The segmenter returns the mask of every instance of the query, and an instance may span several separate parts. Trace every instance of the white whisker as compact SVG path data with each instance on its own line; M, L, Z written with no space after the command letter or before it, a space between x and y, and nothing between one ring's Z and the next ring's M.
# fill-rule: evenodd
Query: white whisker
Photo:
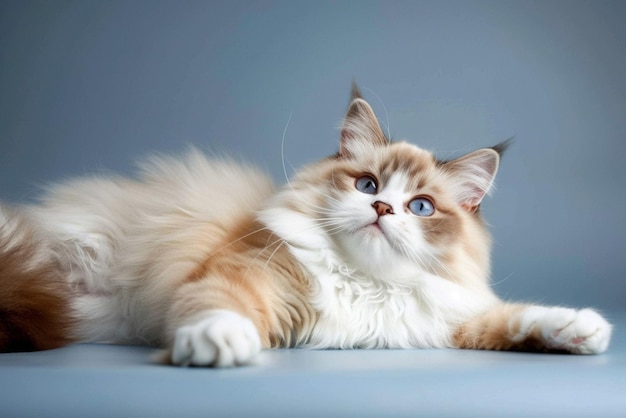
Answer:
M291 117L292 119L293 111L289 116L288 120L283 131L281 142L281 159L283 171L285 178L286 182L291 186L290 182L289 177L287 174L285 162L285 157L284 148L287 130L290 123Z
M364 90L366 90L376 97L376 98L381 105L385 114L385 119L386 123L385 123L387 130L387 139L391 139L390 125L389 116L387 109L384 103L378 94L371 89L364 86Z
M500 280L496 282L492 282L491 284L492 286L496 286L504 282L513 276L514 273L511 273L507 275L507 276Z

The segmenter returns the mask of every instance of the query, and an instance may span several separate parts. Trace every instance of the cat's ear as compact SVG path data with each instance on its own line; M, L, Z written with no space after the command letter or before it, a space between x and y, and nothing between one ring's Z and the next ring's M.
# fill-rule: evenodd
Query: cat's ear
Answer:
M494 147L482 149L476 151L454 160L446 162L443 165L454 183L452 187L456 195L457 202L466 210L473 213L477 210L484 197L489 193L493 186L494 180L499 166L500 156L499 150Z
M365 147L371 148L371 145L380 146L387 145L388 141L383 132L379 124L376 116L372 108L362 97L357 85L353 82L351 98L351 101L341 127L340 144L339 156L350 156L361 150Z

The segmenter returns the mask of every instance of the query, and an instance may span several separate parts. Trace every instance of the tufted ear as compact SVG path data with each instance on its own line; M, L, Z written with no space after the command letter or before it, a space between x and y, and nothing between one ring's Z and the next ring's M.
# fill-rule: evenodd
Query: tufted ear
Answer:
M366 147L387 145L388 141L379 125L377 118L372 108L362 97L359 89L355 82L353 83L351 97L351 101L341 127L339 155L345 157L350 156Z
M484 148L476 151L454 160L446 162L443 164L447 172L450 174L453 181L453 189L456 195L457 202L465 209L470 212L475 212L483 199L490 191L493 185L496 173L498 169L500 157L499 151L493 148Z

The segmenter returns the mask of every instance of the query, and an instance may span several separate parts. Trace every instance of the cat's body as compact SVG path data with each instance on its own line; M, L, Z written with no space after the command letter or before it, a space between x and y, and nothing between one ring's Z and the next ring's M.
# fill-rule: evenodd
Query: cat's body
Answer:
M437 161L430 153L404 142L389 142L382 133L371 109L356 90L342 128L340 153L301 170L283 190L275 191L270 180L258 171L233 162L207 159L194 150L183 159L155 158L144 165L139 179L101 178L77 180L52 187L39 205L16 209L0 206L0 347L3 351L51 348L74 341L111 341L168 347L168 360L176 364L229 366L246 363L263 347L380 348L442 347L551 350L590 354L606 350L612 327L595 311L508 304L500 301L489 287L489 236L479 215L479 204L491 186L498 167L500 148L483 149L449 162Z

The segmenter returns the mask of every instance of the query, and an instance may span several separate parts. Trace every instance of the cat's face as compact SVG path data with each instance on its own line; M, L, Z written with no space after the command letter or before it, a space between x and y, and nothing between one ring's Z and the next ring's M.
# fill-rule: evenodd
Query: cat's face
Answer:
M395 143L382 146L376 144L369 150L338 158L335 162L325 195L324 209L321 213L321 218L328 218L328 231L342 251L349 257L350 264L380 276L393 271L396 276L403 275L412 276L415 266L433 271L443 267L448 248L455 245L467 215L457 203L447 184L447 178L431 154L407 143Z
M482 199L489 190L498 167L499 155L494 149L483 149L449 162L437 161L432 153L405 142L391 142L385 137L369 104L358 96L353 98L342 127L340 151L334 156L311 166L299 173L291 184L291 209L306 216L315 226L308 229L313 233L323 230L325 235L335 246L344 260L347 268L387 281L391 275L395 281L411 280L419 271L425 271L457 281L464 281L464 277L477 277L484 280L489 273L489 237L477 212Z

